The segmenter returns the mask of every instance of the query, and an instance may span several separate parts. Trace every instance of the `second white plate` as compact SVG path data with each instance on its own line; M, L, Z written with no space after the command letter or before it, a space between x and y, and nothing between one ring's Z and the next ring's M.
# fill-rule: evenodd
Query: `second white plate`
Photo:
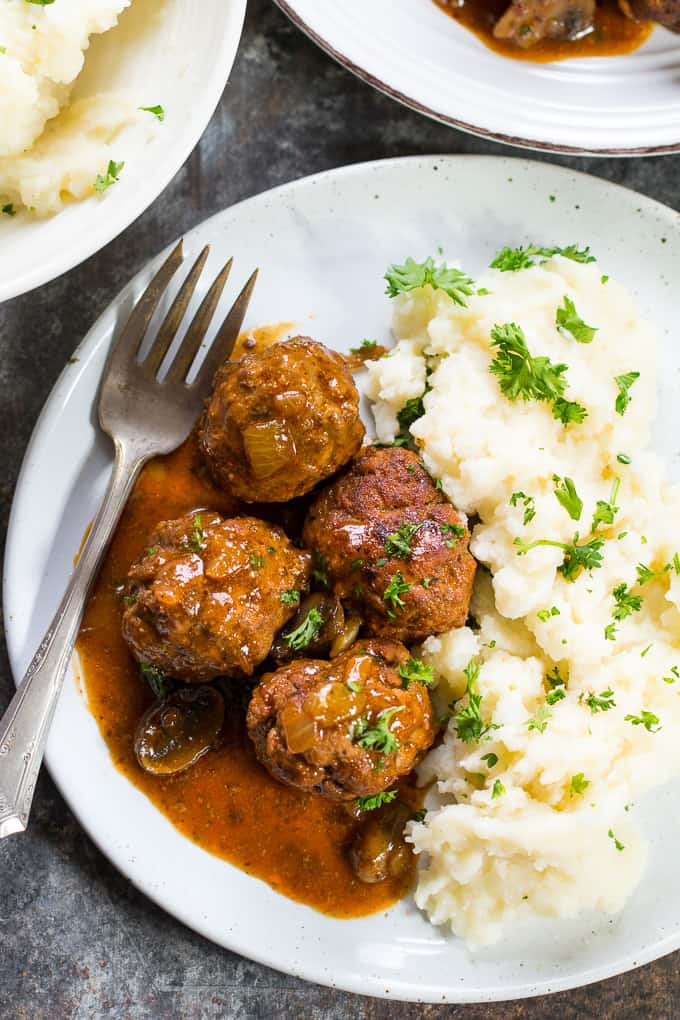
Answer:
M275 0L291 19L329 54L368 83L419 112L456 127L517 146L583 154L642 155L680 151L680 36L658 27L640 49L626 56L575 59L543 64L510 59L491 51L471 33L440 10L431 0L309 0Z

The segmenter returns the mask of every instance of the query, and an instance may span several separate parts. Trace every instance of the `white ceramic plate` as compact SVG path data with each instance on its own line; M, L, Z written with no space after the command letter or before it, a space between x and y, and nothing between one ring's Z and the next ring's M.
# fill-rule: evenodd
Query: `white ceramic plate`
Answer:
M495 53L428 0L275 0L293 21L336 60L378 89L418 111L456 127L514 145L564 152L622 155L680 152L680 36L658 27L639 50L626 56L576 59L543 64L512 60Z
M189 156L208 123L225 86L234 61L245 14L246 0L163 0L134 0L113 30L92 39L83 70L75 85L74 99L102 92L122 90L140 98L139 106L161 104L167 113L163 125L150 118L149 128L126 129L117 142L125 167L118 183L105 193L70 205L56 216L38 220L27 214L0 218L0 302L50 281L98 251L137 218L163 190Z
M345 351L365 336L388 341L390 311L381 274L390 261L437 252L460 257L473 275L488 263L495 249L507 243L591 243L604 268L637 293L643 312L658 323L662 343L658 444L680 476L680 433L676 390L680 365L676 308L680 258L680 216L648 199L593 178L548 165L489 157L432 157L359 165L295 182L225 210L192 231L185 241L189 256L210 241L214 270L235 253L237 270L226 303L256 263L262 269L248 320L250 325L296 320L299 328ZM587 983L626 970L680 946L680 888L677 881L677 847L680 843L680 789L676 786L655 793L638 808L652 845L649 870L621 917L587 916L569 924L549 923L516 930L505 943L471 957L461 942L430 926L407 898L388 912L352 921L335 920L285 898L184 838L113 766L94 721L70 675L57 711L46 757L52 774L83 826L116 866L149 896L187 924L219 944L292 974L366 994L432 1001L472 1001L527 996ZM10 657L15 677L20 678L60 597L82 535L99 502L111 462L111 447L95 426L94 397L109 342L153 272L149 264L98 320L61 376L35 429L17 486L8 537L4 597Z

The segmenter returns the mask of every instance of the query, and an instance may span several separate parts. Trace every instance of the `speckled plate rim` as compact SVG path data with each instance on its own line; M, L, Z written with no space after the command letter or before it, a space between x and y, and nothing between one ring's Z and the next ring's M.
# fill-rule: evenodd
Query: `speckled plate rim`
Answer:
M191 929L215 943L259 963L300 978L361 995L424 1003L475 1003L512 1000L549 994L591 984L642 966L680 948L680 929L619 958L612 965L587 968L578 974L516 985L510 989L499 984L485 987L455 987L455 974L445 984L417 987L407 979L392 977L388 988L384 976L349 971L340 975L333 973L332 949L328 966L283 962L280 954L262 949L209 922L198 911L181 906L170 890L151 884L136 859L102 838L84 809L70 794L70 780L54 748L47 747L46 763L52 778L87 834L119 871L147 897ZM15 682L19 680L23 651L13 626L15 591L20 581L22 565L16 538L29 503L29 487L42 441L56 426L72 392L78 387L81 375L107 344L116 323L176 241L144 267L122 290L93 325L58 378L40 414L25 453L12 503L3 569L3 604L8 650ZM596 189L611 189L622 203L635 201L637 212L654 219L680 245L680 214L641 194L581 172L519 158L464 155L456 156L405 157L352 165L327 171L285 184L231 206L193 228L185 237L186 250L194 250L193 239L227 214L245 213L257 203L283 200L310 186L408 165L421 167L424 172L445 168L454 172L458 165L486 166L494 162L504 180L508 172L554 176L549 187L571 180ZM149 802L108 761L108 768L148 806ZM76 690L77 666L72 675L73 694L94 726L94 721ZM221 860L219 864L243 877L245 873ZM263 886L263 882L246 875L249 880ZM87 779L96 785L96 776ZM390 913L384 916L389 926ZM290 945L295 936L291 929Z
M680 152L680 141L669 145L632 147L593 147L585 148L554 142L527 138L490 130L454 117L421 103L357 64L309 25L296 11L293 3L288 0L275 0L276 4L301 31L344 68L369 85L408 108L436 121L475 136L524 149L582 156L603 157L637 157L659 155L669 155Z

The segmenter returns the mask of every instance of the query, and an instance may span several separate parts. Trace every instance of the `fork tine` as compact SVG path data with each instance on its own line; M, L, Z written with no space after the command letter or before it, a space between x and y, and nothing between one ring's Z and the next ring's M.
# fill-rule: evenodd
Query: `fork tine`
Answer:
M184 281L174 300L172 305L161 326L149 352L142 363L145 370L154 377L157 373L181 323L196 286L209 252L209 246L205 245Z
M259 270L257 268L251 275L233 304L206 354L196 378L192 386L209 389L213 376L219 366L230 357L248 308Z
M206 294L183 339L179 348L176 352L165 379L169 382L176 382L185 379L209 327L233 265L233 258L230 258L216 278Z
M133 359L154 313L172 278L183 261L183 240L180 240L151 281L137 302L119 335L111 351L110 357L111 361L115 355L123 356L127 354Z

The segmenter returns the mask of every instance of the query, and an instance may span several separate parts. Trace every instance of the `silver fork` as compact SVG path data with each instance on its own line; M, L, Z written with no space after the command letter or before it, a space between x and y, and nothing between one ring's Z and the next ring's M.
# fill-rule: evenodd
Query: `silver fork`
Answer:
M106 494L56 614L0 724L0 838L26 830L33 795L52 718L75 643L88 593L132 486L142 466L153 456L169 453L187 438L207 397L215 370L230 354L241 327L258 273L252 274L226 316L191 383L186 380L210 324L232 266L231 258L213 281L161 381L156 376L179 329L209 253L208 246L199 255L178 292L147 354L139 362L140 350L154 312L183 259L181 240L141 296L110 352L99 389L98 410L101 427L113 440L116 458Z

